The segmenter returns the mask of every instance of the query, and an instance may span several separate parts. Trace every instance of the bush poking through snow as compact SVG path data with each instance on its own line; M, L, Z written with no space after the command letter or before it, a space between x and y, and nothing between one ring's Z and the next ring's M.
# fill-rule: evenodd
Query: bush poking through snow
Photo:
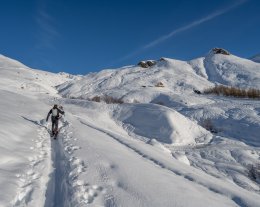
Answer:
M225 86L221 85L211 88L207 89L203 92L206 94L214 94L219 95L230 96L242 98L260 98L260 90L256 89L251 89L245 90L247 89L242 89L238 88Z
M100 102L101 102L101 98L98 96L96 96L92 98L91 101Z
M249 177L253 180L259 183L260 181L260 165L259 163L255 165L251 165L248 172Z
M109 96L106 95L102 97L102 99L105 103L110 104L120 104L124 103L122 99L119 99Z
M122 99L118 99L107 95L103 96L99 97L101 96L96 96L90 99L90 101L100 102L102 101L108 104L120 104L124 103Z
M202 94L200 93L202 92L196 89L192 90L194 91L194 93L198 94Z
M162 82L158 82L155 86L156 87L164 87L164 84Z
M201 121L200 124L201 126L212 133L217 133L218 131L213 124L211 120L212 119L205 119Z

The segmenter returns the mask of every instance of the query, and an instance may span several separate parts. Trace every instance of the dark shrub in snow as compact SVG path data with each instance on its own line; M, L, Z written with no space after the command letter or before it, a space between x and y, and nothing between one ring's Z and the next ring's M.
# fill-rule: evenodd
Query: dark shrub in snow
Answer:
M252 165L249 167L248 174L251 179L257 182L260 182L260 164L255 164L257 165Z
M122 99L115 98L110 96L105 95L105 96L102 97L102 99L105 103L110 104L120 104L124 103Z
M212 88L207 89L203 92L206 94L214 94L219 95L230 96L244 98L260 98L260 90L256 89L243 89L232 87L231 87L220 85L221 86L216 86Z
M97 96L96 96L92 98L91 101L100 102L101 101L101 97Z
M158 82L155 86L156 87L164 87L164 84L162 82Z
M193 89L194 93L199 94L201 94L201 91L194 89L194 91Z
M217 133L218 132L216 128L214 126L211 120L209 119L205 119L201 121L200 124L201 126L212 133Z
M92 101L99 102L100 102L102 101L108 104L120 104L124 103L123 100L116 98L106 95L105 96L101 96L100 98L100 96L96 96L88 100Z

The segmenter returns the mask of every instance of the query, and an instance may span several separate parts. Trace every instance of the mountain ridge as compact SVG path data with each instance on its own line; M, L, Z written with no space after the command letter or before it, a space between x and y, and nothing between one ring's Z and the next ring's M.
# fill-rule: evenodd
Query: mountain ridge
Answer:
M211 87L215 84L221 84L243 88L260 88L260 65L247 59L242 58L232 55L217 54L210 52L208 55L188 61L184 61L167 58L162 58L158 61L154 61L155 64L146 68L138 65L116 69L105 70L85 75L78 81L62 84L57 88L64 97L84 98L87 99L96 96L108 95L118 98L122 98L126 100L126 102L133 102L136 95L140 97L140 93L146 93L150 87L151 91L147 93L156 93L156 90L152 91L157 83L162 82L164 86L162 90L174 91L180 93L184 90L189 93L193 92L194 89L203 91L205 89ZM142 102L148 102L152 100L151 96L144 100L136 100Z

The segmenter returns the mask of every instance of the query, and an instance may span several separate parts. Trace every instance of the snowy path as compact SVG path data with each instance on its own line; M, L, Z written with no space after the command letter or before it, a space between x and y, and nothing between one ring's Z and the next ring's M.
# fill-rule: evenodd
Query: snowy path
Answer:
M45 184L48 179L48 174L50 169L48 168L50 163L50 149L51 151L50 145L49 134L45 127L43 127L38 124L38 134L37 138L31 140L33 144L29 149L37 155L29 157L29 163L27 169L23 173L15 175L20 179L20 185L16 196L13 202L13 207L28 206L34 206L39 203L44 204L45 200L45 196L46 186ZM37 201L34 199L37 198Z
M72 128L68 122L63 122L63 125L60 130L57 140L51 140L53 169L46 193L46 198L45 207L83 206L92 203L94 199L101 190L102 192L102 187L95 185L90 185L83 180L79 178L81 174L85 171L86 167L83 161L74 155L74 151L75 151L81 148L71 143L77 139L73 137L73 133L70 128Z

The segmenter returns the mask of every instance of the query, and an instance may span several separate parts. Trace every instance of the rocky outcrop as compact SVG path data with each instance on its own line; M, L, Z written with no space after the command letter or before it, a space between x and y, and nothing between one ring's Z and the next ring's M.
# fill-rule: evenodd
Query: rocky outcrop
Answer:
M166 58L162 57L158 60L161 61L166 61Z
M152 60L149 60L145 61L141 61L138 63L138 67L139 66L143 68L148 68L156 64L156 61Z
M164 87L164 84L162 82L158 82L155 86L156 87Z
M212 50L214 54L221 54L226 55L230 55L230 51L229 53L227 50L220 48L213 48Z

